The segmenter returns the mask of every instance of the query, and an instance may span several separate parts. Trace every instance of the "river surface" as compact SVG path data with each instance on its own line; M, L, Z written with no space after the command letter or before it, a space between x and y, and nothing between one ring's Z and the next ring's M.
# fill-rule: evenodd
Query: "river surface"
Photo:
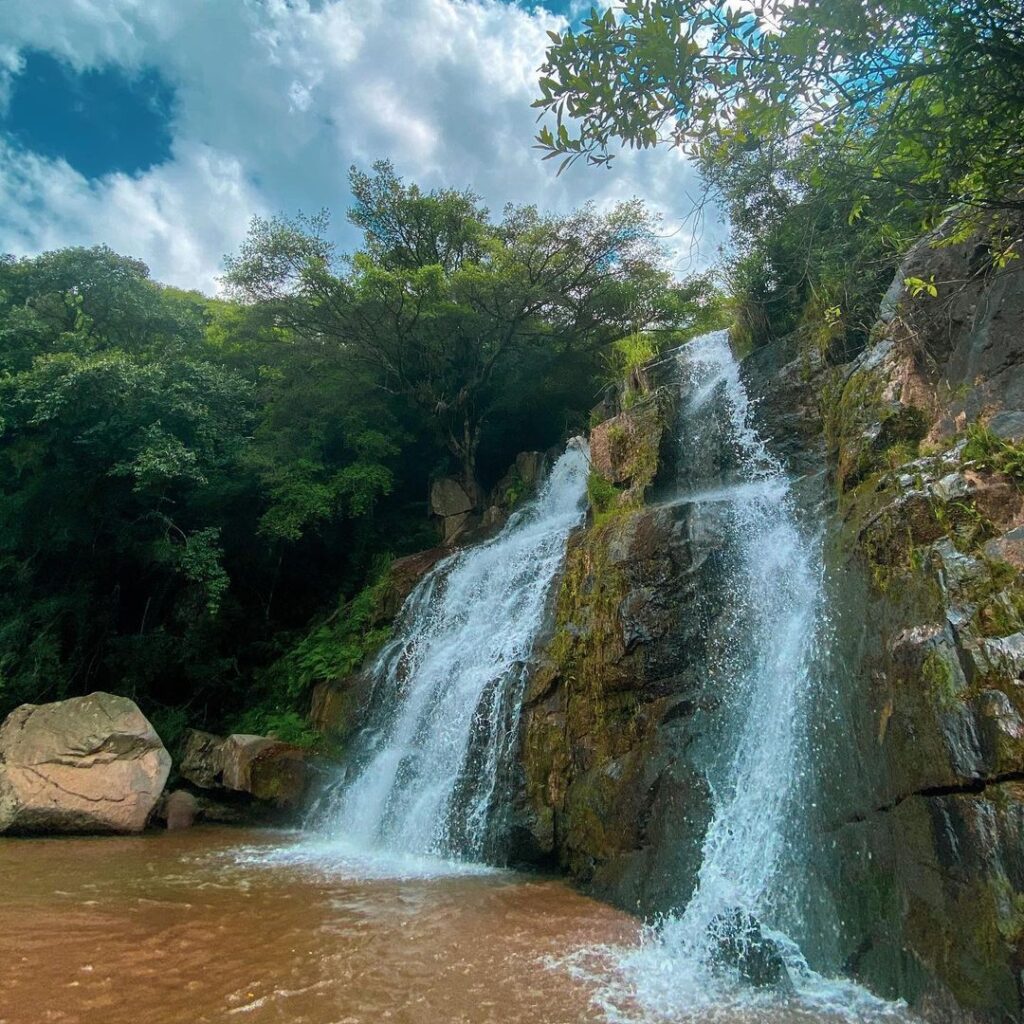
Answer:
M520 1024L572 1024L601 1018L591 1003L593 987L558 961L589 945L634 942L638 929L629 917L578 894L560 882L512 873L469 868L449 875L428 861L380 862L344 856L338 847L288 834L202 827L187 831L118 838L0 839L0 1024L204 1024L210 1022L317 1024Z

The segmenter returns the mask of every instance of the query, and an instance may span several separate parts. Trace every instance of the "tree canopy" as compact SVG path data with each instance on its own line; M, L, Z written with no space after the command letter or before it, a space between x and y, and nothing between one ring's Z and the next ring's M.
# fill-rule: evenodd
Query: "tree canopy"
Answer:
M674 283L663 269L650 217L638 203L552 218L530 208L509 210L496 222L469 191L420 191L381 163L370 173L354 171L352 220L365 232L361 251L344 257L326 239L327 216L254 222L249 239L226 266L235 298L213 299L156 284L143 263L98 246L0 260L0 651L0 717L20 701L46 701L101 688L134 696L170 743L183 723L301 737L310 682L355 667L373 637L366 591L388 559L438 544L425 504L432 476L459 470L481 497L522 449L546 449L582 429L604 379L611 344L638 328L651 327L667 343L714 320L721 312L709 280Z
M549 118L536 139L546 158L608 165L615 143L638 149L670 142L696 161L713 199L724 204L732 225L733 243L723 262L734 301L734 335L740 344L757 344L797 332L821 349L845 357L865 342L880 297L909 244L956 209L960 226L948 242L983 229L989 264L998 269L1019 258L1024 241L1005 230L1009 215L1024 202L1024 16L1014 0L782 0L741 4L728 0L626 0L611 10L593 11L580 30L554 35L541 71L536 106Z
M324 346L340 348L371 375L378 387L409 402L425 417L456 462L468 495L479 498L477 457L484 426L526 365L534 374L537 387L575 358L591 356L631 331L690 329L701 320L711 289L704 278L676 286L663 268L652 218L638 201L623 203L604 214L587 208L566 216L541 215L534 207L508 208L496 223L472 193L443 190L426 193L401 181L387 162L376 164L372 177L354 169L351 176L356 203L349 218L364 231L364 248L349 259L340 259L326 238L326 218L256 221L239 256L229 259L226 280L236 296L248 302L264 304L277 322Z
M569 162L581 156L599 165L612 159L611 142L644 149L669 139L705 164L810 135L833 133L847 142L849 159L864 182L882 180L892 185L892 199L925 207L932 218L951 200L988 207L1021 206L1021 118L1024 111L1024 18L1017 0L766 0L746 6L727 0L626 0L615 8L592 13L581 31L553 37L541 74L538 107L556 117L555 129L545 125L537 140L548 156ZM854 192L849 206L862 200Z

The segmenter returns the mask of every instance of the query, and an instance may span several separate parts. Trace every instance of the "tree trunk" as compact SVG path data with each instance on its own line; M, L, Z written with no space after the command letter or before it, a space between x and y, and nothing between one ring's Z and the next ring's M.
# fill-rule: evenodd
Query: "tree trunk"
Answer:
M483 494L476 475L476 459L479 442L480 426L472 424L471 419L468 415L464 418L463 429L463 438L459 445L458 455L461 463L461 483L472 504L474 510L481 511L483 502Z

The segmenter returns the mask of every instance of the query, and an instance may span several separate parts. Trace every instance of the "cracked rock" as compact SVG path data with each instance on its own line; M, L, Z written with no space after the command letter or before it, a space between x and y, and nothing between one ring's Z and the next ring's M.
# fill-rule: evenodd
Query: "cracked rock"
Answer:
M0 832L141 832L163 790L172 760L148 720L130 699L98 691L87 696L41 705L25 704L15 709L0 727Z

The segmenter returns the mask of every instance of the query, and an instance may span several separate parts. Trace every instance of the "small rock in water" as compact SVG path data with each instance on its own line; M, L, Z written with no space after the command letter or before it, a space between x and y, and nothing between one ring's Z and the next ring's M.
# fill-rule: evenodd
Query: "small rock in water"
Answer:
M737 970L742 980L752 986L760 988L776 986L790 987L790 979L777 944L763 934L760 924L754 916L738 908L715 916L708 929L717 945L717 954L720 962Z
M191 827L194 823L198 810L198 802L192 794L184 790L175 790L167 796L164 808L166 820L166 826L168 830L178 830Z

